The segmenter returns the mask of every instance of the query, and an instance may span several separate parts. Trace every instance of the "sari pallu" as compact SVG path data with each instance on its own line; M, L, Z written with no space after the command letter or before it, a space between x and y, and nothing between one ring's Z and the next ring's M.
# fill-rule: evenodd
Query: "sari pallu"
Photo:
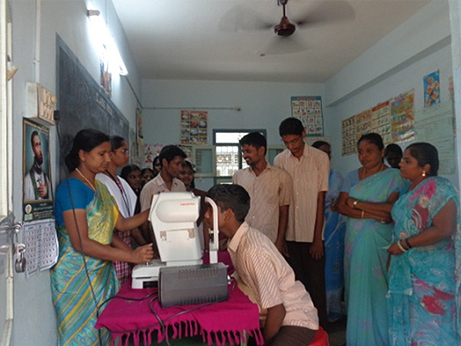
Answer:
M330 322L338 321L343 315L341 304L343 295L344 283L344 248L345 226L345 219L342 215L335 211L331 210L332 205L336 203L340 192L343 181L342 176L334 170L330 170L329 183L329 190L326 194L325 201L325 220L324 235L325 257L325 277L327 305L328 318Z
M99 314L102 310L101 304L107 299L115 295L119 287L112 262L98 259L84 255L73 248L68 234L64 224L58 228L59 242L59 258L57 263L51 271L51 283L53 303L57 314L59 345L100 345L100 339L103 346L110 344L110 336L107 330L98 331L94 328ZM97 189L93 198L86 208L88 227L88 237L102 244L107 245L111 243L113 231L118 214L111 197L106 187L96 180ZM73 179L68 181L72 188L81 183Z
M389 288L388 299L390 332L392 345L422 345L429 346L433 345L442 346L460 345L461 324L460 319L461 280L460 276L461 260L461 236L459 214L459 200L456 192L447 179L438 177L432 177L425 180L414 189L401 197L396 203L392 211L395 222L395 227L393 237L395 241L416 235L431 226L434 217L452 198L458 207L457 228L455 234L434 244L410 249L404 254L392 257L389 273Z
M387 286L386 266L388 255L386 250L391 242L393 223L384 224L374 219L358 219L348 217L346 221L345 252L345 277L346 299L348 318L346 337L348 346L384 346L389 345L386 300ZM362 201L381 203L386 202L391 193L404 191L408 184L400 175L399 171L395 169L387 169L362 180L351 188L349 192L350 196Z

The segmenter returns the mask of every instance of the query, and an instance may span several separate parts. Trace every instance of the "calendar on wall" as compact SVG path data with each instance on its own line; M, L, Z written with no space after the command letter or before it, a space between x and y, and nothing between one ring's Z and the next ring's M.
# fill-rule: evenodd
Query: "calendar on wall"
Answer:
M302 96L300 97L291 97L292 116L299 119L303 124L306 130L306 136L310 137L319 136L323 136L324 132L323 127L323 121L322 102L320 96Z
M38 221L23 223L23 241L26 247L25 255L26 261L26 272L28 276L39 270L45 270L50 268L57 262L59 251L58 239L57 238L54 219L47 219Z

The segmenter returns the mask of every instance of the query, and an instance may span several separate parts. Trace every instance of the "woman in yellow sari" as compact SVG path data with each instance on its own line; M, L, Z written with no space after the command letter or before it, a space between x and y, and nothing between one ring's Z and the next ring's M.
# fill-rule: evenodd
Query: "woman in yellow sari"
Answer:
M59 345L106 345L110 343L108 330L96 330L94 326L102 308L101 304L107 299L115 295L119 286L112 263L115 260L136 263L144 263L153 259L152 243L133 250L112 233L115 228L121 231L135 228L147 220L147 211L127 219L120 215L118 209L106 187L95 179L96 174L105 171L110 160L111 147L108 136L96 130L81 130L75 137L72 149L66 158L66 164L70 172L69 177L57 188L55 209L60 249L58 262L51 270L51 283L53 302L57 313Z

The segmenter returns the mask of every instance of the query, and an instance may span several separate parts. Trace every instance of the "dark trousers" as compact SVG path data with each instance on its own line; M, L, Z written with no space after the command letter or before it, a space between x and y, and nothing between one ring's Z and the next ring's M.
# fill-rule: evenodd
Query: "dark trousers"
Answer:
M282 326L277 334L269 341L265 342L264 346L308 346L314 339L317 331L302 327L292 326ZM256 342L254 338L249 338L247 345L250 346L256 346Z
M325 248L324 251L324 256L318 260L313 258L309 252L310 247L313 243L286 241L289 256L287 260L290 265L293 269L295 273L296 279L302 282L309 293L312 299L314 305L318 311L320 325L328 332L328 322L326 300L325 271Z

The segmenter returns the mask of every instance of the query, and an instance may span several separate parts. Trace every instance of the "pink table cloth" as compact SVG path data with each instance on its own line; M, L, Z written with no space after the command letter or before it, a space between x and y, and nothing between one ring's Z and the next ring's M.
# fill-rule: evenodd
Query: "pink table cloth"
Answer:
M96 328L106 328L112 333L112 345L121 345L128 346L129 336L133 337L134 345L138 346L141 340L146 344L151 344L156 334L157 342L161 342L169 337L169 331L172 338L191 337L201 335L204 343L222 345L238 345L245 336L243 332L255 338L258 345L262 345L264 341L259 326L259 313L257 305L253 303L238 289L237 285L229 285L230 292L228 301L210 304L179 306L164 308L160 307L157 297L157 289L132 289L130 283L126 283L119 292L116 297L109 302L97 321Z

